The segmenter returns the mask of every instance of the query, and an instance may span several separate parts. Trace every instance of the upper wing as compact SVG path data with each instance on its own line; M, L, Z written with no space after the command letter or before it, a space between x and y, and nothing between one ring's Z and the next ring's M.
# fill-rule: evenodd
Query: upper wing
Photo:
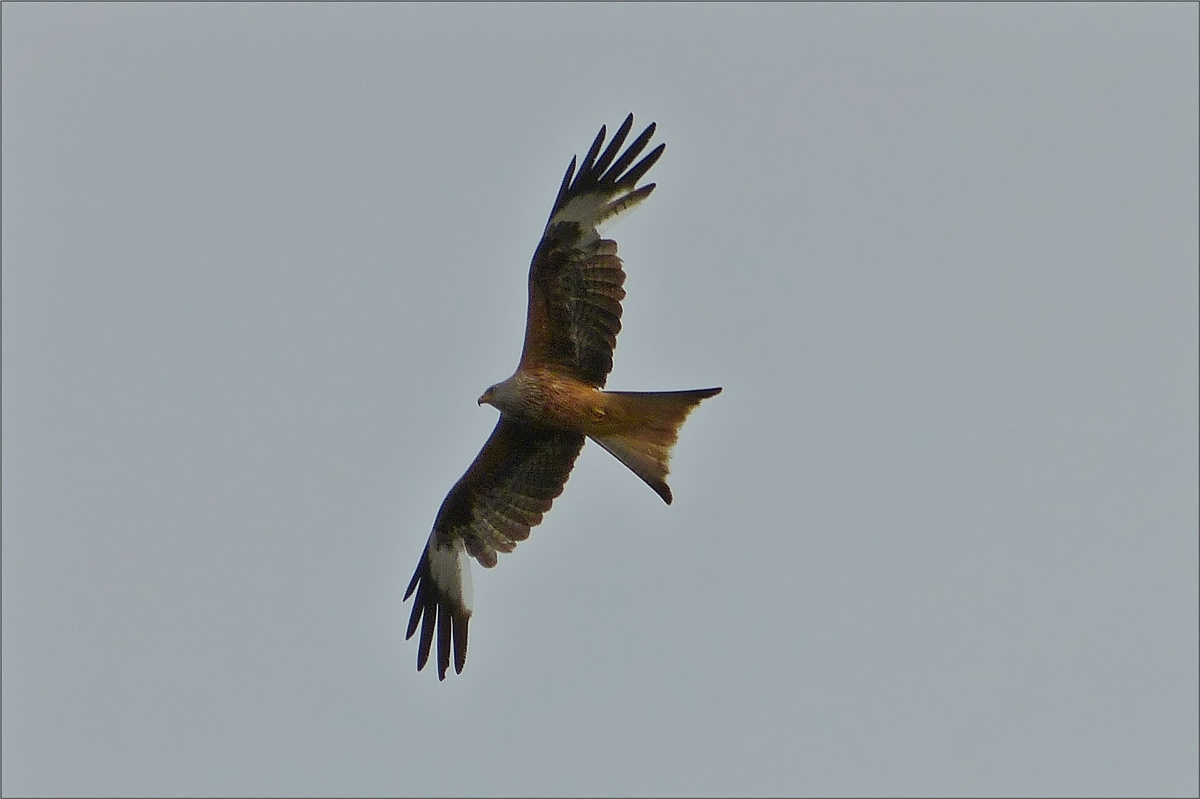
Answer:
M601 155L606 132L603 126L576 173L573 158L559 189L549 220L531 264L526 335L519 369L555 364L586 383L602 388L612 367L612 354L620 327L624 276L615 241L599 239L598 225L641 202L656 185L635 186L660 157L666 145L660 144L634 166L630 166L652 138L656 125L651 124L617 157L634 121L630 113Z
M536 526L561 492L585 439L582 434L527 427L502 416L476 459L446 497L440 509L420 563L404 596L406 600L416 591L406 637L410 639L421 624L418 671L426 664L437 627L439 679L444 679L453 645L456 672L461 672L465 664L468 626L471 610L470 555L488 568L497 564L496 552L509 552Z

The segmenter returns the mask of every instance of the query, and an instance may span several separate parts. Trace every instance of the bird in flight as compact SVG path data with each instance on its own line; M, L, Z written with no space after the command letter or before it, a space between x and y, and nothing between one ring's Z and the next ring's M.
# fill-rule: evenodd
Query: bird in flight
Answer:
M720 392L721 388L660 392L604 391L621 322L624 274L615 241L600 238L598 226L646 199L656 184L636 185L662 155L666 145L660 144L634 164L654 134L656 124L651 124L621 152L634 120L629 114L606 147L603 125L577 170L574 157L566 171L529 272L526 332L519 364L513 376L488 388L478 399L500 410L500 419L481 451L443 501L419 564L403 599L415 596L405 639L420 629L417 669L426 666L436 634L439 679L444 680L453 654L455 672L461 673L465 664L472 603L470 557L489 569L497 564L497 552L511 552L542 519L563 487L587 437L619 459L670 505L673 497L666 481L670 453L684 419L699 402Z

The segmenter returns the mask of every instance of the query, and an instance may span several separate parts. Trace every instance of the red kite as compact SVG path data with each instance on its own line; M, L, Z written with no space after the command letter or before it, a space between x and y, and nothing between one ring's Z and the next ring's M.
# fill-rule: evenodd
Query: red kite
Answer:
M673 496L666 482L669 456L683 421L697 403L720 392L721 388L665 392L604 392L619 329L625 278L615 241L599 238L598 225L645 200L656 185L635 186L665 151L662 143L631 167L653 136L656 124L651 124L617 157L634 121L630 113L602 153L606 132L603 125L576 173L574 157L564 177L529 272L526 334L519 364L513 376L487 389L477 403L494 405L502 415L482 450L442 503L422 557L404 598L416 594L405 638L421 629L417 666L421 671L429 658L436 626L439 680L445 678L453 648L455 671L460 673L465 665L469 619L472 613L470 556L489 569L497 564L497 552L511 552L541 520L563 488L586 437L617 457L670 505Z

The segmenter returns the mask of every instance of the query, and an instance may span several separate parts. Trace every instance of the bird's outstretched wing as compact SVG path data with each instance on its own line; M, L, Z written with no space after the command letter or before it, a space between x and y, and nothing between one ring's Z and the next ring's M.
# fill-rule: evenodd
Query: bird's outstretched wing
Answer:
M420 625L421 633L418 655L418 671L426 665L437 632L439 680L445 678L453 648L455 672L461 672L465 663L471 604L470 556L489 568L497 563L497 552L510 552L541 520L564 486L584 442L583 434L529 427L503 416L473 463L444 499L420 562L404 597L416 594L405 638L411 638Z
M661 144L634 164L654 135L653 123L621 152L634 120L630 114L602 152L607 131L603 126L577 170L574 158L564 177L546 227L531 264L526 335L518 372L551 365L587 384L602 388L612 367L612 354L620 327L624 275L615 242L599 238L598 225L644 200L655 185L636 186L666 148ZM509 552L539 523L565 484L584 441L584 434L519 422L503 415L480 453L443 502L421 560L404 597L415 596L406 637L411 638L420 627L418 670L427 663L436 635L439 679L444 679L453 653L455 670L460 673L465 663L471 606L470 557L487 567L495 566L497 552Z
M602 388L612 367L612 354L621 324L624 274L614 241L599 238L598 225L646 199L656 184L636 185L660 157L666 145L660 144L634 165L654 134L655 124L651 124L620 154L621 149L634 121L630 113L601 154L607 130L603 126L577 170L574 158L565 174L546 227L531 263L526 333L519 369L555 365L585 383Z

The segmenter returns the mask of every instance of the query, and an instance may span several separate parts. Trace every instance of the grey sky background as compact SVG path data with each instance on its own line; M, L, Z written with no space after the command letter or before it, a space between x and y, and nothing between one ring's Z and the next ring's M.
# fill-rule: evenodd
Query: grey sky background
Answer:
M1197 589L1197 6L1127 5L12 5L3 6L3 791L5 795L454 794L967 794L1194 795L1197 791ZM458 678L416 672L402 596L439 505L496 420L475 398L515 367L523 331L526 269L566 163L631 110L667 144L651 199L610 229L626 262L629 295L610 388L640 390L725 386L686 424L673 463L671 508L593 444L545 522L493 571L477 568L469 665Z

